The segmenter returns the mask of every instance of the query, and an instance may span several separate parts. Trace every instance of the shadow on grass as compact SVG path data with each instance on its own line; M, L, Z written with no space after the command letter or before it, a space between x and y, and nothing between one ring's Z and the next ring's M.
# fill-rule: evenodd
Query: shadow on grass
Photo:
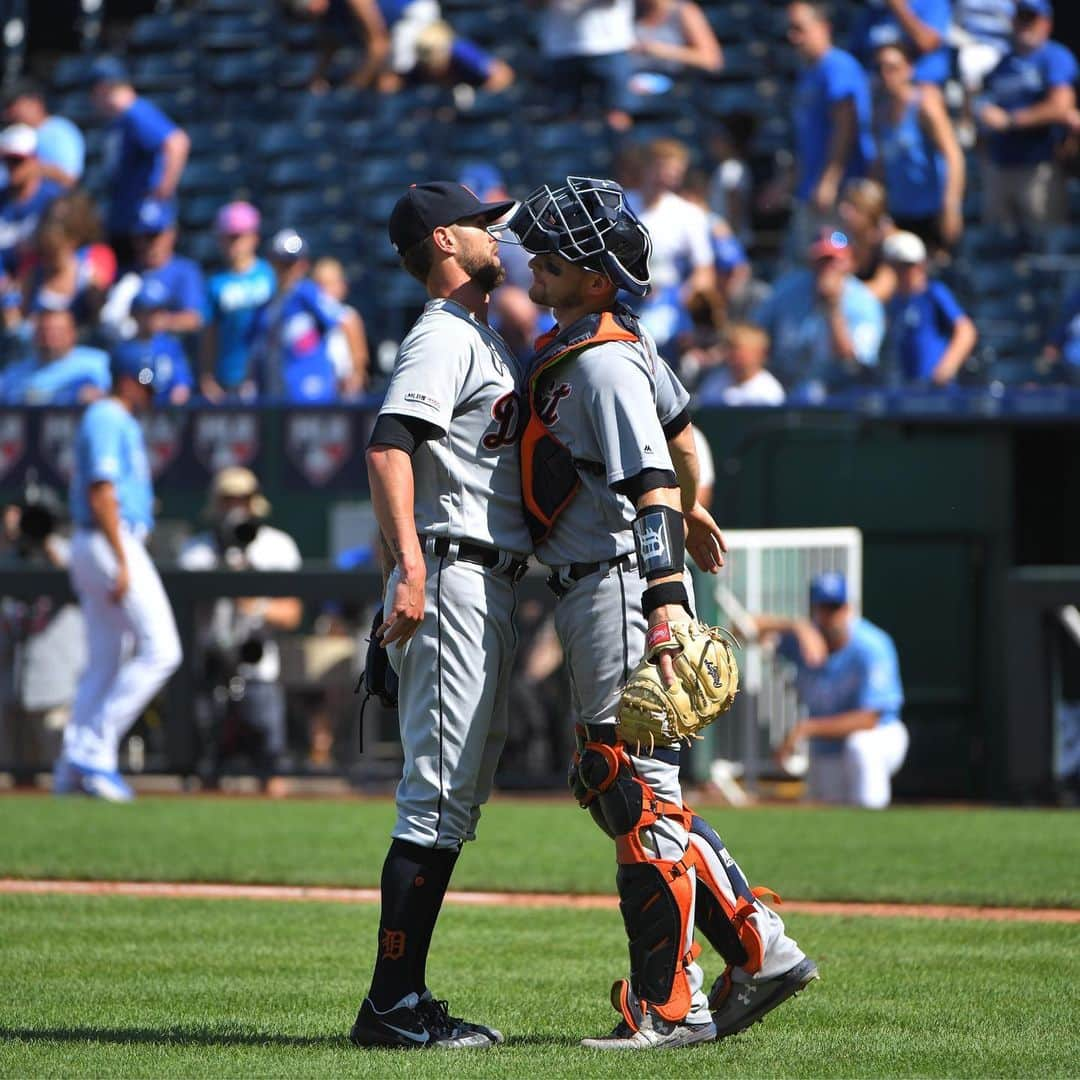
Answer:
M267 1046L328 1049L345 1048L350 1045L345 1035L305 1036L237 1031L218 1031L208 1028L178 1026L158 1029L146 1028L99 1028L95 1027L47 1028L11 1028L0 1026L0 1040L116 1044L149 1044L165 1046Z

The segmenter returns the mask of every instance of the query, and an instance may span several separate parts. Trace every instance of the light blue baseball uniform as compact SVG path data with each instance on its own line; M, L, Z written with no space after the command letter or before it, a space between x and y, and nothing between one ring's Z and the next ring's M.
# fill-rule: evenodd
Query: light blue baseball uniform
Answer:
M87 625L88 663L81 676L56 773L55 788L59 793L79 789L119 801L131 795L117 775L119 741L181 662L181 646L169 602L157 572L142 542L153 525L153 496L150 467L143 432L136 418L113 396L93 403L85 412L76 437L75 464L70 490L71 513L77 529L72 542L69 572ZM121 522L120 543L128 573L128 588L118 600L114 594L118 571L117 554L96 521L90 503L90 487L105 481L113 486Z

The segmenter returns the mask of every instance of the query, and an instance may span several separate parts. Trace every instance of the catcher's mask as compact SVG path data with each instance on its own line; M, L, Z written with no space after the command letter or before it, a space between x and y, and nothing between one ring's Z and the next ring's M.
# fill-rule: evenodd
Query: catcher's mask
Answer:
M640 297L649 293L649 263L652 247L648 231L627 204L625 192L619 184L610 180L568 176L565 185L554 189L546 185L537 188L520 204L505 226L493 226L490 230L504 240L518 243L532 254L556 254L585 269L603 274L618 287Z

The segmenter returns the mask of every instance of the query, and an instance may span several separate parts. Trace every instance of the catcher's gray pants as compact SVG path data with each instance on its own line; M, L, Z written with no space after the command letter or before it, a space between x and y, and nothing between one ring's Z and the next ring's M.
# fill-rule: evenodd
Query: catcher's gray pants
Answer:
M398 817L391 835L426 847L456 848L462 841L475 839L481 807L488 799L507 730L509 681L517 641L514 620L517 588L507 574L472 563L426 554L427 573L424 621L403 648L390 646L389 661L399 675L398 712L405 767L396 794ZM399 577L396 571L390 576L385 599L389 600Z
M633 669L644 655L647 624L640 602L646 585L633 564L614 567L572 582L565 574L559 576L564 589L555 610L555 627L563 647L571 680L573 700L579 723L614 725L620 693ZM750 920L761 941L762 966L752 977L736 967L732 976L737 981L772 978L798 963L805 955L786 933L781 918L760 902ZM683 806L679 767L649 756L630 754L635 771L660 799ZM644 846L657 859L679 860L692 840L679 821L663 817L653 826L638 833ZM710 846L693 838L697 857L707 859L728 907L736 902L727 873ZM686 968L694 998L688 1020L694 1024L708 1021L706 996L701 990L704 975L696 962ZM686 573L686 586L692 605L694 593L690 573ZM689 937L693 935L693 914L691 910Z

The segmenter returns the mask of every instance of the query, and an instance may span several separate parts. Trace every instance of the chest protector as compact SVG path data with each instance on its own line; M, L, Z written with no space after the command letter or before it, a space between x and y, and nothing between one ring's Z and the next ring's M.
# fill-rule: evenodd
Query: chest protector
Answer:
M620 306L616 309L586 316L564 330L555 329L538 340L527 392L528 418L522 438L520 456L525 517L534 545L541 543L550 535L558 517L570 503L580 488L579 464L568 447L554 436L545 423L538 387L541 377L563 362L594 345L612 341L642 342L636 319L629 310Z

